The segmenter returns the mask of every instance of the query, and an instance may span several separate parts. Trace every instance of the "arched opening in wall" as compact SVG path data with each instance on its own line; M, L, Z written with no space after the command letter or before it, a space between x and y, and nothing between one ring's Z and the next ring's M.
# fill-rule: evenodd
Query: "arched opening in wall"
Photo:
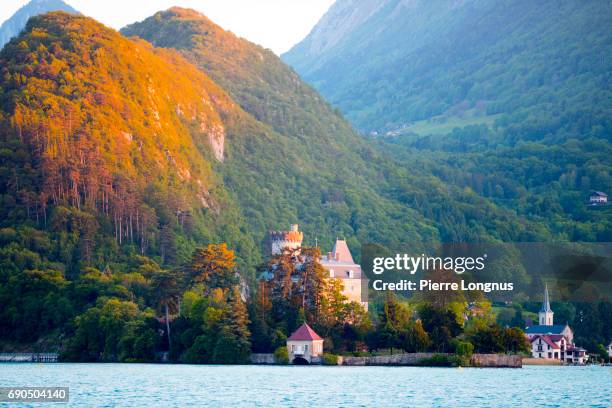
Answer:
M297 357L293 360L292 364L297 365L309 365L309 362L305 359L301 357Z

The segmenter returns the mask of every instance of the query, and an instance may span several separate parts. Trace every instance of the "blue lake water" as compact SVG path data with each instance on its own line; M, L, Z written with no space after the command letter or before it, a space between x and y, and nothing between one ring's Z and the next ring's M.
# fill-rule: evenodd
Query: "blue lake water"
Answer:
M0 364L0 386L66 386L70 388L70 404L39 404L38 406L109 407L198 407L202 406L223 407L245 406L260 407L328 407L365 407L452 406L463 407L486 406L518 407L529 406L612 407L612 371L610 367L551 367L529 366L522 369L434 368L400 367L321 367L155 365L139 364ZM6 404L1 406L34 406L23 404Z

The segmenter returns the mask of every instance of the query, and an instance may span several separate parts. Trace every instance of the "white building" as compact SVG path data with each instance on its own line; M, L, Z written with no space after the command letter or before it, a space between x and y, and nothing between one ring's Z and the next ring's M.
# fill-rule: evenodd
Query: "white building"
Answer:
M539 312L539 324L526 329L525 332L531 344L531 353L533 358L538 358L552 360L558 360L564 363L575 364L583 364L589 359L585 349L578 347L573 344L573 332L567 324L563 325L554 325L554 313L550 306L548 288L546 284L542 306Z
M608 200L608 197L606 193L598 191L594 191L589 197L589 201L591 205L603 205L607 204Z
M536 335L531 338L532 354L533 358L541 358L545 359L565 361L568 345L567 339L562 334L554 334L546 335L542 334L540 335Z
M287 339L287 346L289 361L294 364L304 364L320 361L320 357L323 353L323 340L308 324L304 323Z
M355 263L346 241L337 239L331 252L328 252L320 261L321 264L329 273L330 278L339 279L343 285L343 290L342 294L347 297L349 301L360 303L366 310L368 309L367 294L368 282L363 273L360 265Z

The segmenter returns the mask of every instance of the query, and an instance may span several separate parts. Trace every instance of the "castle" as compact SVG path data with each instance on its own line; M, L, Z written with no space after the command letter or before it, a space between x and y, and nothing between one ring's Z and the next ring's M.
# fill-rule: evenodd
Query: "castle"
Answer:
M272 255L278 255L288 251L295 255L298 255L302 246L303 238L304 238L303 233L299 231L299 225L293 223L290 227L290 231L271 231L269 234L269 244L270 246L269 250Z
M554 325L554 312L551 310L548 289L546 284L542 306L538 314L540 324L526 328L525 332L527 337L531 344L531 353L533 358L555 360L565 363L576 364L583 364L589 359L585 349L577 346L573 343L573 332L568 324L562 325Z
M349 248L345 240L337 239L331 251L326 256L322 256L319 260L321 264L328 272L330 278L342 280L343 288L342 294L347 297L349 301L359 302L367 310L368 306L367 297L367 280L362 272L361 266L355 263ZM278 255L289 252L293 255L300 255L302 244L304 237L297 224L292 224L289 231L271 231L269 234L269 250L271 255Z

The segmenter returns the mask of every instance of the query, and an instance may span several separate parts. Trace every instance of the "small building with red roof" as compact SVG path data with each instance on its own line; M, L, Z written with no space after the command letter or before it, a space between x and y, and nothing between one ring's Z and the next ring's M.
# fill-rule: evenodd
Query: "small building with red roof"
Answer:
M320 357L323 353L323 340L308 324L304 323L287 339L287 344L289 359L293 364L305 364L319 361Z

